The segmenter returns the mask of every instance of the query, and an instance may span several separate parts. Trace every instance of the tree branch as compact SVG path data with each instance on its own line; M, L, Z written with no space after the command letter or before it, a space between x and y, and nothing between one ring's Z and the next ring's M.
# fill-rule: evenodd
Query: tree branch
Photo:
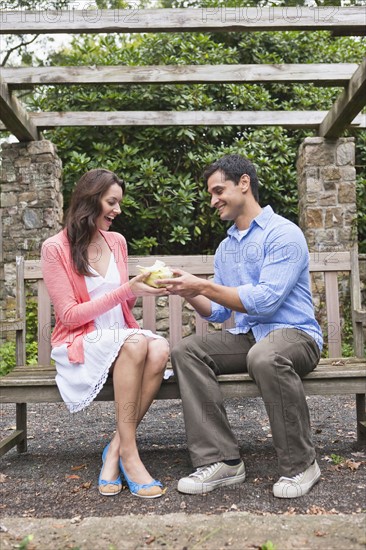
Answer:
M1 64L2 67L5 66L5 65L9 58L12 53L16 50L24 46L26 46L30 44L36 40L39 36L38 34L37 34L30 40L26 42L23 41L15 46L9 49L6 54Z

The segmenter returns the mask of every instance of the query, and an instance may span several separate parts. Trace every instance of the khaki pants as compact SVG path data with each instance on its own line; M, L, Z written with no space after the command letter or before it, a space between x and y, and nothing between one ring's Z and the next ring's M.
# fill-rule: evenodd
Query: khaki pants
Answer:
M264 402L270 422L274 446L278 456L279 474L291 477L305 470L315 460L315 452L312 440L309 413L303 388L301 377L312 371L319 361L320 353L316 342L304 332L296 329L282 329L273 331L263 339L256 343L252 333L235 335L227 332L214 332L201 336L193 335L182 340L172 351L172 363L179 385L182 401L188 446L193 466L197 467L220 461L239 458L239 447L228 421L216 375L243 372L248 372L257 385Z

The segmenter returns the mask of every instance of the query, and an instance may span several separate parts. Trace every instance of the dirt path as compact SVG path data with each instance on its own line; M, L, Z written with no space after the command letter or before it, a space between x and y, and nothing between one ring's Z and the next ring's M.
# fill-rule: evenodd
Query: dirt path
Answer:
M18 546L27 535L34 535L33 540L21 547L29 550L50 549L111 550L129 548L161 548L185 550L208 548L259 549L269 540L275 544L276 550L297 549L334 549L351 550L366 547L366 449L357 445L355 438L355 409L353 398L311 397L309 401L318 460L322 473L320 483L304 498L289 500L275 499L272 494L272 484L277 478L276 459L272 446L267 417L260 399L232 400L228 401L228 415L241 444L241 453L247 467L247 480L240 486L217 490L203 497L178 494L176 487L178 478L191 472L180 401L155 402L140 427L138 439L141 455L153 475L164 482L168 490L162 498L150 501L134 498L126 489L115 498L101 497L97 490L97 479L101 462L100 453L114 430L113 403L94 403L83 413L71 416L61 404L29 406L29 452L19 456L13 449L0 460L0 524L8 531L0 533L1 550ZM1 435L7 435L14 424L15 414L13 405L1 407Z
M231 512L217 516L178 514L170 514L163 516L127 516L104 518L87 518L83 520L37 519L28 519L4 518L3 523L8 531L0 534L1 550L13 549L28 540L27 550L63 550L67 549L92 550L127 550L147 549L196 550L200 549L217 550L230 548L234 550L260 550L266 543L267 549L286 550L294 549L311 550L364 550L366 543L365 523L366 518L365 514L354 516L282 516L266 515L262 516L240 512Z

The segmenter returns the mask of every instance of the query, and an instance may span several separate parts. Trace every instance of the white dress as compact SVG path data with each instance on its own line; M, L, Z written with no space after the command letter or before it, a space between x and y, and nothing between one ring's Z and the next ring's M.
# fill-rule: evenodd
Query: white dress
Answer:
M124 318L121 306L118 305L95 319L95 330L85 335L84 340L84 363L71 364L68 359L66 343L52 349L51 357L55 362L57 371L56 382L61 395L70 412L78 412L88 406L95 398L105 383L110 369L127 337L137 333L153 338L164 338L149 330L125 328ZM93 300L117 288L120 284L120 275L112 253L106 275L102 277L91 267L96 276L86 276L85 279L90 299Z

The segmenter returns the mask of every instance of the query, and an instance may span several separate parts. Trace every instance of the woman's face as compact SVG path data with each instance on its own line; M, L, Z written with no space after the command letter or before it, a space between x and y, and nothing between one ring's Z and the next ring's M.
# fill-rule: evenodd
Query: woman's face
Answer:
M113 183L101 198L101 205L102 209L101 214L97 217L96 222L96 226L98 230L108 231L115 217L121 213L120 203L122 200L123 194L122 189L117 183Z

